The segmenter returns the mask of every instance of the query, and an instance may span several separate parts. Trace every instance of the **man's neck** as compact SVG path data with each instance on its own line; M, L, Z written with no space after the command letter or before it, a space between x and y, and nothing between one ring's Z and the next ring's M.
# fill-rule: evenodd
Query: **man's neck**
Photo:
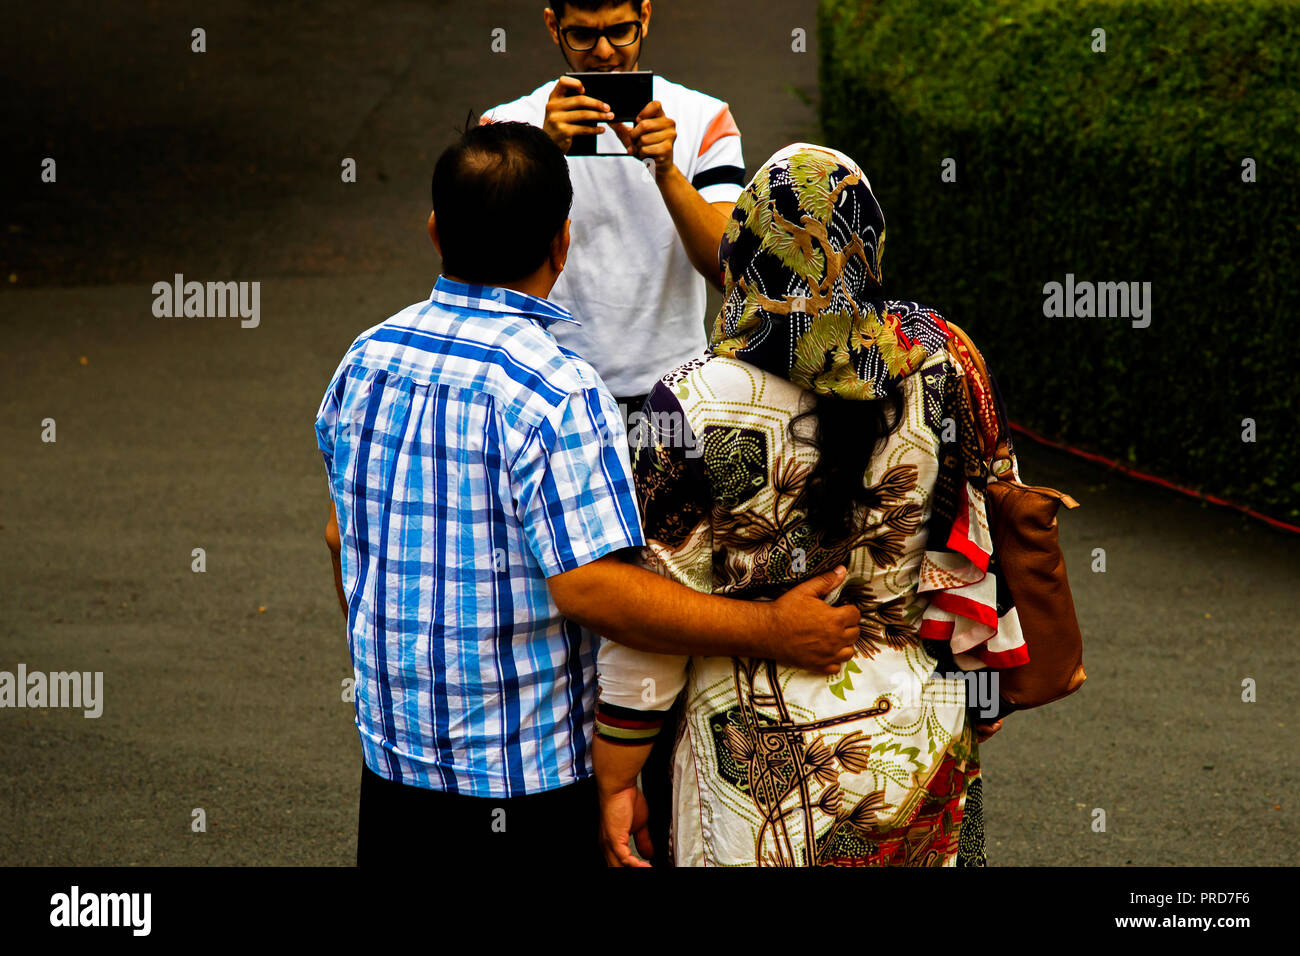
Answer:
M450 281L466 284L477 284L502 288L543 299L547 298L554 284L554 278L535 274L513 282L504 283L498 282L488 282L472 283L468 280L444 273L444 277Z

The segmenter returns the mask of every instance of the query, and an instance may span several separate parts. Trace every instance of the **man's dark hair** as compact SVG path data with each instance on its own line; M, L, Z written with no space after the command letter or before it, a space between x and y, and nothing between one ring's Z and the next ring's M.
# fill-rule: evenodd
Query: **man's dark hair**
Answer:
M492 122L470 128L439 156L431 182L432 201L441 248L444 274L476 283L495 284L519 280L535 272L546 260L553 240L562 228L571 208L572 188L566 159L560 149L539 127L519 122Z
M630 2L635 8L639 17L643 7L644 0L551 0L548 5L559 19L563 16L568 6L583 10L593 11L608 7L620 6Z

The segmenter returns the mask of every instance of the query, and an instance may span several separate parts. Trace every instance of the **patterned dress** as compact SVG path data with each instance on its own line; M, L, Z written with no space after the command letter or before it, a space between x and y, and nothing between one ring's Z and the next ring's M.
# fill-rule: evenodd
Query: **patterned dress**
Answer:
M944 386L952 361L940 351L904 382L904 417L865 477L875 501L848 552L823 550L794 505L817 452L789 435L790 420L811 405L811 395L788 381L731 358L707 355L668 374L650 396L641 428L648 439L635 453L634 471L648 545L643 564L691 588L739 598L774 598L800 581L844 562L850 573L832 603L853 602L864 615L856 656L834 677L751 659L654 655L604 641L599 666L603 702L636 709L664 710L684 687L683 717L675 753L673 843L678 865L948 865L983 862L983 833L978 813L979 753L966 716L966 684L934 673L940 657L917 634L926 601L917 590L938 467Z

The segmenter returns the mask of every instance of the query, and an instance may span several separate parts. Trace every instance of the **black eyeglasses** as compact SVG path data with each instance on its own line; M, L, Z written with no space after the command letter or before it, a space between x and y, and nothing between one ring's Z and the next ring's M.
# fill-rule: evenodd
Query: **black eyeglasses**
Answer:
M641 22L636 20L619 23L601 29L591 27L575 26L564 28L560 32L567 46L575 52L586 52L595 48L603 35L613 47L625 47L633 44L641 37Z

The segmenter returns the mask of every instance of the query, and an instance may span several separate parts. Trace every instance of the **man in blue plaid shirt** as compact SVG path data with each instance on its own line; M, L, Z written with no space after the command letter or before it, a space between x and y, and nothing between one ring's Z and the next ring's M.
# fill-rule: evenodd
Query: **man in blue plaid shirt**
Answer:
M541 129L517 122L474 127L441 155L434 172L429 232L445 266L429 297L360 335L347 352L322 400L315 427L328 474L332 506L327 531L355 674L355 712L364 757L357 862L542 863L551 866L602 866L591 752L595 690L596 633L641 649L667 653L759 656L831 672L851 654L859 623L855 608L832 608L821 599L842 580L843 568L801 585L775 602L753 604L698 593L621 560L620 553L644 545L621 416L608 390L590 364L557 344L548 328L574 318L546 299L568 255L571 188L564 156Z

